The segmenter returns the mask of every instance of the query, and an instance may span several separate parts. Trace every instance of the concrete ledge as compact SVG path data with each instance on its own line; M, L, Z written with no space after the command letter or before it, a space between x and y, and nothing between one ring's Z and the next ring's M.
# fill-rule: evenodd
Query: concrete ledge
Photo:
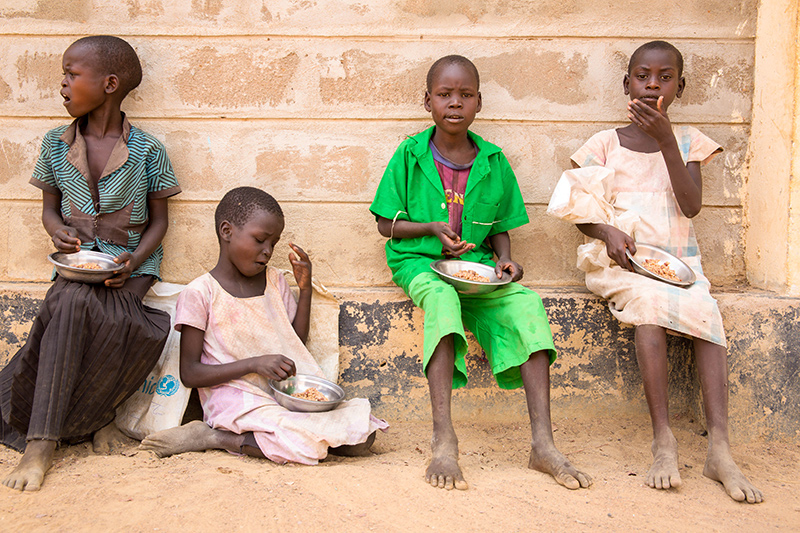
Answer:
M800 348L800 300L755 290L716 293L724 317L729 346L730 422L732 436L739 441L755 438L788 438L800 442ZM369 398L377 415L396 420L427 420L430 415L427 384L421 370L422 314L397 288L332 289L340 300L340 380L349 395ZM634 348L632 327L621 325L611 316L604 301L577 287L561 288L538 288L549 314L559 355L551 370L552 410L560 415L581 418L613 413L647 413ZM468 357L469 385L454 392L453 417L463 420L524 420L527 416L522 391L503 391L498 388L476 342L471 342ZM3 321L0 331L0 365L4 365L22 343L49 284L0 283L0 305ZM700 391L689 339L669 336L671 413L703 418Z

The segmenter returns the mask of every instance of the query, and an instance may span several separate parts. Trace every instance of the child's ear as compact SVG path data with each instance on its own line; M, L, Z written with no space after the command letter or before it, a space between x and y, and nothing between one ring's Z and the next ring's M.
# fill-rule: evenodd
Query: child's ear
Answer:
M686 85L685 78L681 77L678 84L678 88L676 94L676 98L681 98Z
M424 98L424 107L427 112L431 112L430 97L430 92L426 90Z
M624 76L623 81L624 95L630 95L629 86L630 81L629 74L626 73Z
M230 242L232 227L231 223L224 219L220 224L219 229L219 233L221 241Z
M107 94L111 94L115 92L119 87L119 80L117 76L113 74L106 76L105 85L105 91Z
M476 109L476 113L481 111L482 107L482 96L480 92L481 91L478 91L477 96L478 101Z

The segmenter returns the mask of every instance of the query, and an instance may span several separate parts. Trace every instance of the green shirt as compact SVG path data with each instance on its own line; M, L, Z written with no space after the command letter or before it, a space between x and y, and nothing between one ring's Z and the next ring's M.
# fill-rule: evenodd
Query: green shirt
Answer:
M477 244L476 248L462 255L461 259L493 265L493 252L487 237L527 224L529 220L515 175L501 149L469 131L469 136L478 149L467 183L464 201L462 239ZM435 221L449 222L444 186L435 166L429 143L434 131L432 127L402 142L388 164L369 210L377 217L425 223ZM388 264L393 274L393 281L406 291L413 278L422 272L429 272L431 262L443 258L441 242L435 235L409 239L388 239L385 249Z

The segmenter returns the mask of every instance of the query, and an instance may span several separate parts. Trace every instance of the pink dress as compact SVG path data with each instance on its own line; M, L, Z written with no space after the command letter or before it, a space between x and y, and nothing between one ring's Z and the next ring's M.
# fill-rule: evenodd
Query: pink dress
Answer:
M592 222L610 224L627 233L637 241L661 247L684 261L696 274L697 280L690 288L681 288L650 279L622 268L608 258L603 241L588 238L578 250L578 267L586 273L586 285L590 291L608 300L611 313L622 322L633 325L652 324L676 332L724 346L726 342L722 319L716 302L709 292L710 285L702 270L700 252L691 220L682 214L675 198L662 152L648 153L635 152L621 146L615 129L595 133L571 158L581 169L565 172L552 196L548 213L576 223ZM721 147L692 126L674 126L673 130L685 162L694 161L706 164Z
M271 395L267 379L257 374L250 374L217 386L198 389L204 413L204 421L212 427L240 434L252 432L262 453L272 461L314 464L326 457L328 448L365 442L374 431L388 427L387 423L372 416L369 401L359 398L345 401L332 411L320 413L292 412L279 405ZM298 373L322 376L322 370L294 331L291 322L296 311L296 304L285 279L274 267L268 267L265 295L248 298L237 298L227 293L209 273L193 280L181 294L177 303L176 328L189 325L205 332L201 362L205 364L222 364L269 353L279 353L293 359Z

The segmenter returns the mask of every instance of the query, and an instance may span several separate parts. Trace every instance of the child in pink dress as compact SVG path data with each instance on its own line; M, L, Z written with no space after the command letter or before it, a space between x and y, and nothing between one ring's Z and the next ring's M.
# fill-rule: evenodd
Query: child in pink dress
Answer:
M204 422L195 421L180 427L158 432L143 439L142 446L162 457L177 453L217 448L286 463L315 464L329 453L348 455L365 453L373 443L376 429L386 429L387 424L371 415L369 400L360 398L344 401L335 410L319 413L292 412L279 405L270 394L268 379L282 380L297 373L323 376L321 368L303 344L308 336L311 298L311 265L308 255L296 245L290 244L294 252L289 256L299 289L299 302L295 300L283 275L268 263L284 228L284 218L278 203L267 193L253 187L241 187L228 192L218 206L215 219L220 246L219 261L214 269L191 282L181 294L177 303L176 326L181 332L181 379L187 387L198 388L204 414Z
M700 255L691 220L702 208L701 166L723 149L692 126L672 126L666 112L671 103L682 95L685 86L682 55L672 44L656 40L638 48L632 55L624 81L625 94L630 95L627 127L598 132L571 157L576 170L566 171L552 196L548 213L575 223L588 238L578 251L578 265L586 274L586 288L608 300L611 312L619 321L636 326L635 347L653 427L653 463L647 476L647 485L660 490L682 485L678 467L677 443L669 425L667 383L667 330L692 337L702 389L705 414L708 427L708 453L703 475L722 483L732 499L752 503L762 502L762 494L742 473L731 457L727 421L727 377L726 342L721 316L701 267ZM659 246L684 261L694 271L697 281L689 288L676 287L635 274L624 252L636 253L636 242Z

